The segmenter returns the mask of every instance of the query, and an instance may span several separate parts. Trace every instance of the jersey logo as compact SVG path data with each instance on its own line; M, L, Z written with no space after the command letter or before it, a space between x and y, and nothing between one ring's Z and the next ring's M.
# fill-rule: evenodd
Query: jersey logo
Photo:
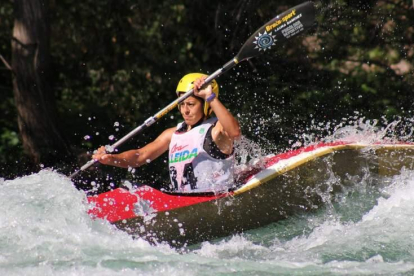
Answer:
M178 147L176 143L171 149L170 153L172 154L178 151L181 151L189 145L179 146Z
M191 159L197 156L198 155L198 151L197 148L195 148L190 152L189 150L185 150L180 152L177 152L170 154L169 164L174 163L185 161L189 159Z

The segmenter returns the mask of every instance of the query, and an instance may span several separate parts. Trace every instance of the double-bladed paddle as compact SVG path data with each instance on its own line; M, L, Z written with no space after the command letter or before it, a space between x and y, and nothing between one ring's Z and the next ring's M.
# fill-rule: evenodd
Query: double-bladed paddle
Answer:
M242 61L247 60L256 56L289 39L302 33L310 28L314 25L315 15L315 8L313 2L305 2L290 9L278 15L253 33L244 44L236 56L222 67L207 77L204 85L206 85L216 78ZM180 103L193 94L192 88L183 95L172 102L153 116L148 118L144 123L133 130L109 147L113 150L117 148L130 138L136 135L153 124L173 109ZM87 169L98 161L92 159L68 177L72 178L78 174L78 173Z

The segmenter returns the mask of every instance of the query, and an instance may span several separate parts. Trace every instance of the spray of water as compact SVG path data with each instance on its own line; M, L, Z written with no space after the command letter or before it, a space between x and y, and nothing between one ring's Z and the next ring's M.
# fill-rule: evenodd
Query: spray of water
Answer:
M205 242L187 250L178 252L166 245L151 245L140 239L134 239L103 220L92 220L87 213L89 207L84 193L75 189L68 178L53 171L43 170L39 173L12 180L0 180L0 275L192 275L230 274L249 275L271 275L276 272L283 275L359 275L364 274L371 275L410 274L414 269L413 240L412 236L414 204L414 172L404 168L394 177L378 177L362 164L359 173L341 178L336 175L332 160L328 157L322 161L328 179L309 192L318 194L323 200L324 206L309 213L299 214L265 227L217 240ZM322 140L328 142L339 139L360 142L394 141L399 140L410 141L412 132L409 120L386 122L372 121L361 118L349 118L338 124L315 124L314 131L330 129L330 134ZM242 139L237 146L237 157L240 168L257 164L270 153L248 139ZM318 136L299 136L297 141L307 145L322 141ZM331 193L337 189L340 193Z

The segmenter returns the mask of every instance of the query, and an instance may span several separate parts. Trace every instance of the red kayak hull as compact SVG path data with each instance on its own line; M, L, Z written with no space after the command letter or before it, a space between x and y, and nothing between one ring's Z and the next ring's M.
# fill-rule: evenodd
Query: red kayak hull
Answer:
M238 174L241 185L234 191L222 194L173 194L160 191L147 186L142 186L132 192L121 188L109 192L89 197L88 200L92 207L89 212L93 218L105 219L114 224L119 228L133 235L154 242L166 242L172 245L181 246L228 235L267 225L292 215L317 209L325 203L323 193L337 193L353 183L347 183L346 178L352 175L357 177L369 171L372 175L388 176L398 174L403 166L413 168L414 146L411 144L372 144L368 145L343 142L336 142L327 144L322 143L268 157L258 166L254 166ZM332 175L336 175L340 182L329 187L325 185Z

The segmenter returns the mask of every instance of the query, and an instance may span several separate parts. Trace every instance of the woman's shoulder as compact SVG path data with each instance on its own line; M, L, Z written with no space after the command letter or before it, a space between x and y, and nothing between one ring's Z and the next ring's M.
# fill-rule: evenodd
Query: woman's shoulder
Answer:
M211 125L215 126L217 124L218 120L216 117L211 117L207 119L202 123L205 125Z
M168 139L170 140L174 132L176 131L177 127L172 127L170 128L169 128L163 131L159 136L159 138L164 139Z
M177 126L173 127L167 129L162 133L171 134L171 135L177 130Z

